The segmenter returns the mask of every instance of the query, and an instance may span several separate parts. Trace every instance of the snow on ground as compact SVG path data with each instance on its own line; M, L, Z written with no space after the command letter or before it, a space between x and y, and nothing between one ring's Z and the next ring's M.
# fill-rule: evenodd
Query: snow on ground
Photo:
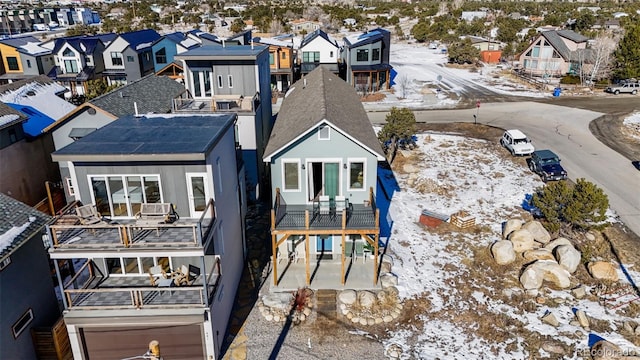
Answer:
M640 113L636 112L627 117L623 121L623 131L627 133L636 139L640 140Z
M394 272L398 275L400 295L406 300L420 298L430 303L429 311L417 314L414 321L389 332L387 339L383 341L386 348L402 348L402 358L435 359L506 359L543 358L551 355L542 350L537 354L528 354L525 339L515 336L507 341L493 341L474 335L474 331L483 324L466 324L461 320L467 312L486 312L486 322L493 322L505 315L530 332L545 335L576 349L566 359L580 359L579 351L588 351L588 333L578 326L569 324L574 317L572 308L584 309L589 317L621 325L624 319L614 313L608 313L599 303L589 300L576 300L566 291L552 291L548 298L564 298L564 302L549 307L561 324L558 329L544 323L540 319L548 307L538 305L533 311L523 310L524 304L504 303L495 293L523 294L515 278L513 288L497 289L489 287L480 279L461 285L460 280L470 273L468 260L474 258L469 243L485 248L501 237L501 222L518 215L525 194L544 184L522 165L496 151L496 145L483 140L471 139L460 136L433 133L418 135L419 149L410 155L412 165L404 165L407 172L399 171L393 172L401 190L394 193L389 212L393 221L389 249L394 258ZM474 216L481 232L442 233L427 230L417 221L423 209L448 214L464 209ZM612 332L598 335L620 346L625 351L640 350L620 335ZM640 272L628 271L636 282L640 281ZM471 296L465 295L461 286L474 288ZM503 275L517 277L518 269L513 269L512 273Z

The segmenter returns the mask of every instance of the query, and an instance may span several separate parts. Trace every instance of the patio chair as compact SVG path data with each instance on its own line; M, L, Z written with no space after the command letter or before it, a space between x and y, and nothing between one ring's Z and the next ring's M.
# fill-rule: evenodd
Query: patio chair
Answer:
M341 216L343 209L344 211L347 207L346 203L347 201L345 197L346 196L337 196L339 195L335 196L335 206L336 216Z
M200 268L193 265L182 265L180 268L178 277L175 279L176 285L181 286L185 286L185 285L189 286L193 284L195 280L200 274Z
M164 270L161 265L158 265L154 266L149 269L149 273L150 281L152 286L157 286L157 280L160 279L166 279L169 277L168 276Z
M330 200L329 196L325 195L321 195L319 198L319 209L320 215L330 215Z
M362 258L364 263L366 262L366 258L364 250L364 243L359 241L355 242L354 260L358 261L357 260L358 258Z
M105 223L101 214L99 214L96 207L92 203L87 205L81 206L76 208L76 213L82 225L92 225L101 223Z

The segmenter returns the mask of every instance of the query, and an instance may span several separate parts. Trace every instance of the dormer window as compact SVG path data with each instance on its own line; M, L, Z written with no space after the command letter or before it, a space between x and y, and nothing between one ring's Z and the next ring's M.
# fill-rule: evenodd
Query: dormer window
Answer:
M75 55L73 51L71 49L67 48L63 51L63 54L61 54L65 57L74 57Z

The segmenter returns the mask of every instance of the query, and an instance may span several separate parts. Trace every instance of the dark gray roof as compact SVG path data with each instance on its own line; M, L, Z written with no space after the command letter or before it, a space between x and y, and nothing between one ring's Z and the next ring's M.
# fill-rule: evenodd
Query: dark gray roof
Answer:
M576 43L580 43L585 42L589 40L589 38L582 35L571 30L559 30L557 32L559 36L566 38Z
M358 95L355 89L330 71L323 67L318 67L302 79L293 84L285 96L265 151L264 158L266 160L274 155L303 134L311 130L325 120L331 123L341 131L380 158L384 157L380 144Z
M171 112L173 99L182 94L186 91L185 87L180 83L165 76L156 76L150 73L150 75L116 89L99 97L90 100L90 103L118 117L135 114L135 109L134 104L136 102L139 114L160 113L167 113Z
M548 41L565 60L570 60L572 57L572 51L567 47L562 38L564 38L576 43L580 43L584 42L589 39L570 30L563 30L557 31L553 30L551 31L545 31L540 34L548 40Z
M0 102L0 119L4 116L16 115L17 117L15 120L3 123L4 122L0 121L0 129L6 128L22 122L28 119L26 115L19 111L9 106L2 102Z
M262 52L269 48L268 46L260 45L235 45L229 46L205 45L198 48L195 48L174 56L175 59L190 59L188 60L197 59L206 59L219 57L228 58L244 58L255 59Z
M217 142L226 129L234 124L237 118L235 113L197 115L193 114L163 114L142 116L138 117L128 116L120 118L68 145L52 154L53 161L142 161L201 160Z
M24 243L35 236L38 238L33 241L42 241L41 236L41 229L50 221L51 217L27 205L4 194L0 193L0 262L15 251Z

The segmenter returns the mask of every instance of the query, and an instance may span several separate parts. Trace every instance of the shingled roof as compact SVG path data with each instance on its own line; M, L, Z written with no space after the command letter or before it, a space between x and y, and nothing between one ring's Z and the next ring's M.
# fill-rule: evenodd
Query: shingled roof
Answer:
M10 255L15 251L25 242L37 235L36 241L41 241L40 233L43 227L52 219L47 215L27 205L4 194L0 193L0 262Z
M286 95L281 107L264 154L264 161L268 161L286 146L315 128L321 123L326 121L382 160L384 159L380 143L376 136L372 126L358 95L354 88L328 70L322 67L318 67L302 79L292 85Z
M161 113L170 113L172 109L172 103L174 99L186 91L185 87L180 83L165 76L158 76L151 74L136 81L118 88L106 94L100 96L91 100L89 102L117 117L122 117L128 115L135 115L135 110L134 103L137 104L138 114Z
M588 38L581 35L570 30L561 30L559 31L545 31L540 33L556 50L565 60L570 60L572 56L572 52L566 45L562 38L569 39L567 40L577 43L587 42Z

